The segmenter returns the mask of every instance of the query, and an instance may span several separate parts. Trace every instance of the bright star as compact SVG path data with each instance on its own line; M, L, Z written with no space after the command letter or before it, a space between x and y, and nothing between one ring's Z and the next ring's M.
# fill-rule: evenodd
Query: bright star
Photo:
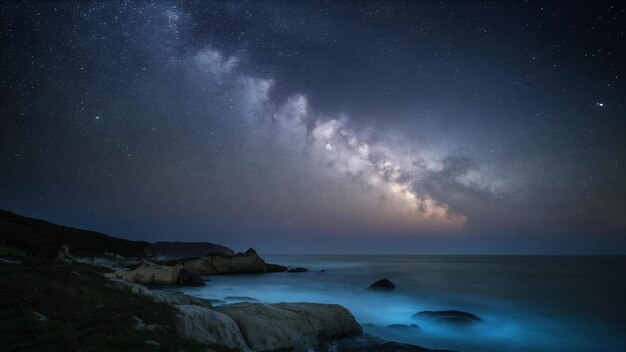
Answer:
M604 107L605 104L601 102L599 102L595 104L599 107Z

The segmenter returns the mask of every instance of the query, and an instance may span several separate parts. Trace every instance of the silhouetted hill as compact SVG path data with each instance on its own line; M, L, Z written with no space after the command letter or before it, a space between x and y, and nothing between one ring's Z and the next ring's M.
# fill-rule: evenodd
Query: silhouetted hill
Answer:
M208 242L157 242L152 244L168 256L177 257L201 257L206 255L209 253L219 253L233 255L234 251L228 247Z
M67 244L74 255L89 257L103 255L106 251L126 257L143 257L160 253L150 243L142 241L133 241L110 236L97 232L78 229L58 225L45 221L22 216L0 209L0 254L27 255L38 257L54 258L62 245Z

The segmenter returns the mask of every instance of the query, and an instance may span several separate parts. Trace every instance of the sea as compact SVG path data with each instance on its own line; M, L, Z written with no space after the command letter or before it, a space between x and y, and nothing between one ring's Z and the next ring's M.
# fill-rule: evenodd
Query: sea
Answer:
M263 255L266 262L310 269L303 273L277 273L207 276L206 286L182 288L184 293L212 300L216 305L243 301L278 302L314 302L339 304L349 309L367 333L387 340L419 345L424 347L470 352L506 351L517 352L545 351L626 352L626 256L542 256L418 255L410 256L304 255ZM432 320L414 314L427 310L460 310L480 316L480 321L463 324ZM367 289L370 284L385 277L396 285L395 290L385 291Z

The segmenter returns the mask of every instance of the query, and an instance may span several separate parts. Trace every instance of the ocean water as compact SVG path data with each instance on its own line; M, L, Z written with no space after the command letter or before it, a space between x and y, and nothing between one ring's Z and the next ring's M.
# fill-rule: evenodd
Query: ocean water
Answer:
M593 257L577 256L263 256L269 262L285 265L307 267L311 271L304 273L278 273L210 276L206 287L184 288L184 292L195 296L232 303L252 298L264 302L313 302L341 304L351 311L367 333L389 340L410 343L432 348L451 349L468 352L499 351L598 351L613 352L626 351L626 257L604 256ZM424 310L442 310L455 309L474 313L483 319L479 322L461 325L422 320L411 317L417 312ZM386 277L396 284L396 289L388 293L366 289L372 282ZM396 329L388 326L394 324L417 324L420 328Z

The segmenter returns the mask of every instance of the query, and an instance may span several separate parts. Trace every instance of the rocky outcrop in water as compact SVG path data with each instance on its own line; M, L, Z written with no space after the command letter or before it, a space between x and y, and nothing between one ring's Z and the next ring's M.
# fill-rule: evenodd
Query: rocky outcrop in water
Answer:
M232 318L238 325L249 347L255 350L264 351L270 350L302 348L306 346L316 346L329 340L362 333L362 329L348 310L341 306L330 304L300 303L281 303L273 304L251 303L238 303L222 306L216 309Z
M481 321L481 318L471 313L455 310L445 310L441 311L422 311L415 314L412 318L428 319L437 321L441 322L452 323L470 323L474 322Z
M306 268L301 267L297 267L288 270L289 273L301 273L306 272L309 270Z
M267 263L268 272L284 272L288 270L289 269L285 266L275 264L271 264Z
M256 252L254 249L250 248L244 253L238 253L231 255L212 253L200 258L189 258L167 262L172 265L180 264L185 269L193 273L201 275L242 273L261 273L285 271L286 267L266 263Z
M448 350L429 349L415 345L392 342L384 340L369 334L361 334L333 341L329 345L327 349L331 351L346 352L455 352Z
M389 280L385 278L375 282L368 287L371 289L383 289L390 290L395 289L395 285Z
M197 275L185 269L180 264L172 266L162 265L158 265L149 261L145 261L134 270L122 271L118 271L111 274L113 277L125 280L131 282L149 286L200 286L204 285L204 281Z

